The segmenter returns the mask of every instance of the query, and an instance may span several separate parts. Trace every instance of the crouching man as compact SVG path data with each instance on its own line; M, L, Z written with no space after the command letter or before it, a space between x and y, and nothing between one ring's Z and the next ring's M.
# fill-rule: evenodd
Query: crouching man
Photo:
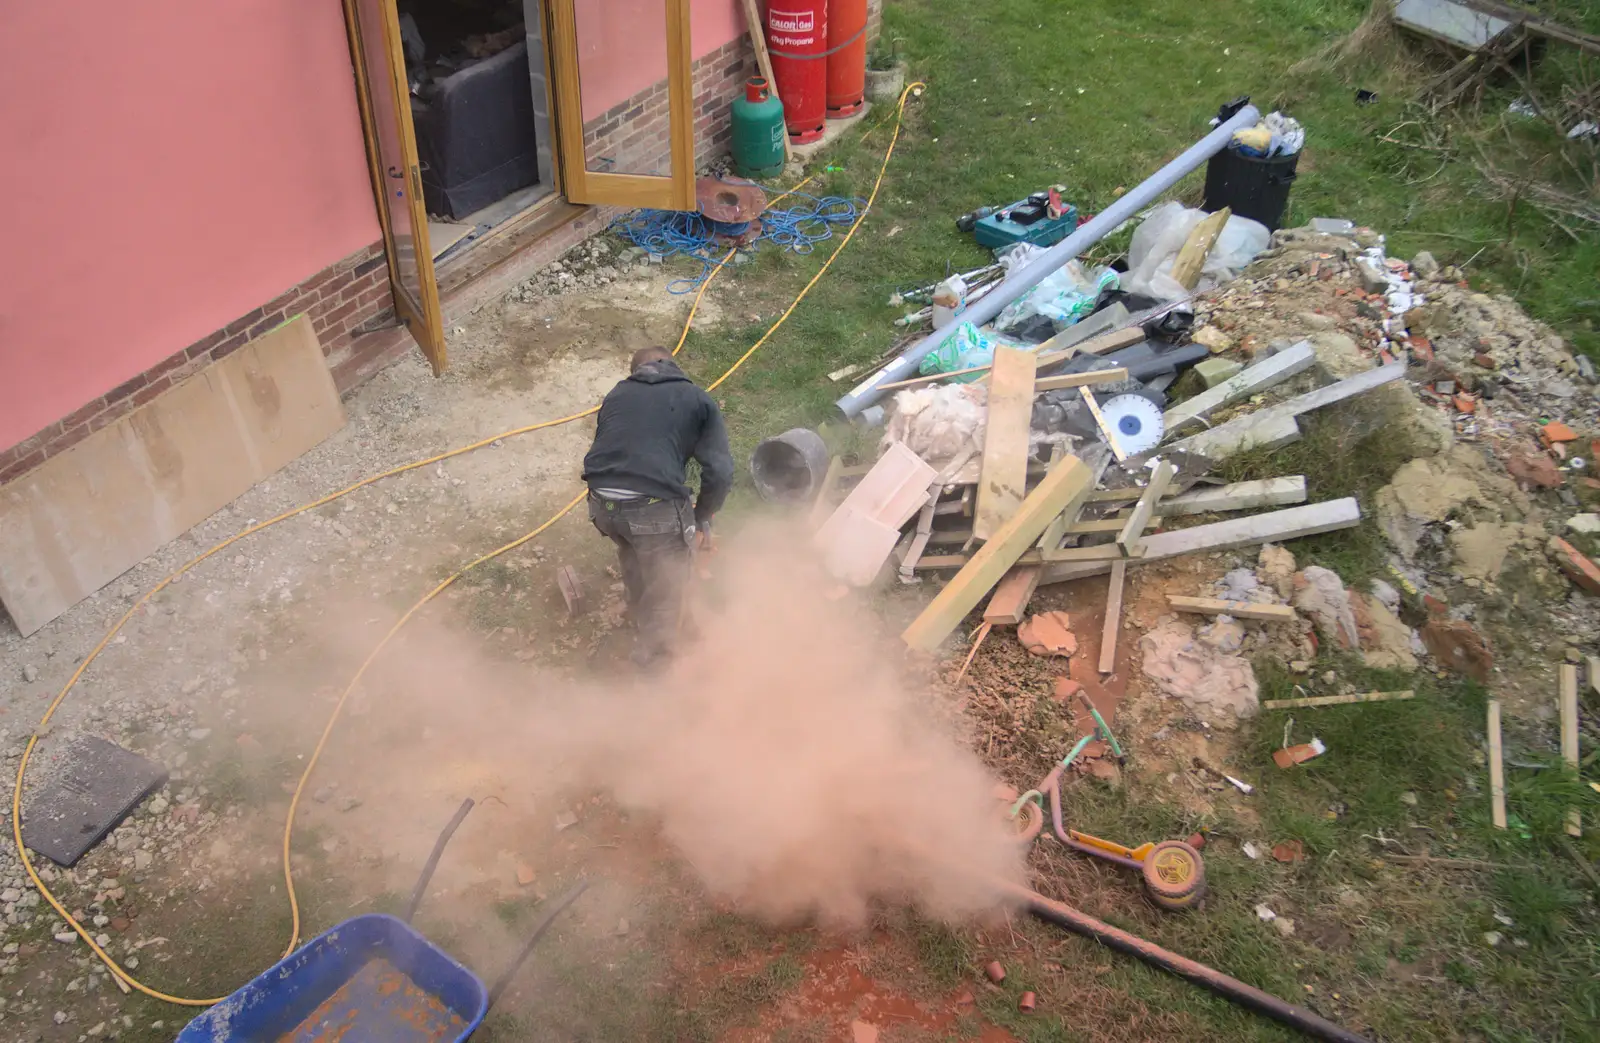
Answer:
M639 666L652 669L670 659L679 631L695 544L709 547L712 518L726 499L734 473L725 423L716 403L678 368L667 348L655 347L640 350L632 356L630 376L617 384L601 404L594 442L585 458L582 478L589 487L588 508L593 525L616 544L635 636L632 658ZM691 458L700 464L700 493L692 501L685 475Z

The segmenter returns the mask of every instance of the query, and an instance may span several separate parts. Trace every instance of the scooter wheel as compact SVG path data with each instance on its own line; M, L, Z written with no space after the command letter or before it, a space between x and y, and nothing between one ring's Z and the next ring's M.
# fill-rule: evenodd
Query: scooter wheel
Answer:
M1044 821L1042 808L1035 802L1030 800L1023 804L1017 815L1013 817L1006 814L1008 807L1000 813L1008 825L1014 829L1016 842L1023 847L1030 845L1041 833Z
M1205 891L1204 867L1200 852L1184 841L1169 840L1156 844L1142 861L1142 874L1145 886L1153 902L1162 909L1176 911L1191 908L1200 901Z

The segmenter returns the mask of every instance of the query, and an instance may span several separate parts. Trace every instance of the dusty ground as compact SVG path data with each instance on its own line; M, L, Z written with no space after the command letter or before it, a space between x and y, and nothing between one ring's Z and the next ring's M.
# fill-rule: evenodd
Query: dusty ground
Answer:
M655 837L596 793L540 786L538 770L493 733L516 707L506 693L608 673L625 646L614 632L619 604L609 552L577 510L532 543L476 569L430 606L357 686L301 799L292 847L303 939L360 911L400 911L437 832L466 795L477 801L431 885L418 922L430 936L491 980L517 949L536 906L583 874L602 881L568 916L518 982L491 1033L569 1033L592 1039L696 1037L744 1024L731 1038L835 1039L858 1017L877 1019L895 1040L963 1026L998 1041L952 981L908 985L898 966L880 965L898 985L875 980L862 952L881 962L907 931L815 941L750 942L743 924L711 903ZM34 755L29 792L48 778L61 739L85 731L123 744L168 766L171 782L71 872L38 866L63 903L133 975L162 991L195 998L223 995L278 957L291 934L279 852L289 799L333 705L362 660L403 611L445 575L541 523L572 498L593 422L585 418L396 476L250 537L197 566L135 613L61 706ZM0 633L0 743L12 772L36 719L109 627L146 591L187 561L238 530L384 470L527 424L578 412L600 400L638 347L676 341L690 298L666 294L662 269L641 264L610 285L551 295L545 283L512 294L450 333L451 371L436 381L418 358L395 365L345 401L350 423L334 437L28 639ZM102 966L33 890L10 848L0 854L5 916L0 1019L28 1040L168 1039L191 1012L139 996L121 997ZM570 622L553 579L558 564L576 566L596 612ZM701 305L696 325L720 319L715 293ZM753 306L732 289L741 322Z
M1015 923L981 928L962 939L888 911L862 936L756 931L707 897L650 827L631 820L603 793L552 786L495 729L517 711L514 693L607 674L622 645L607 549L577 511L525 546L474 570L427 608L356 688L301 801L292 848L305 937L357 912L401 909L436 833L465 795L477 801L426 897L419 924L488 979L512 956L538 905L583 874L602 879L520 981L492 1038L555 1032L586 1038L839 1039L860 1019L890 1039L1005 1038L1018 987L984 989L974 973L976 952L1024 961L1041 988L1096 1006L1133 1033L1194 1030L1191 1014L1146 1004L1135 987L1086 984L1051 961L1063 942ZM87 730L166 763L172 782L72 873L45 872L62 900L135 975L185 997L223 994L278 956L290 933L279 858L288 799L334 703L372 646L420 595L471 559L530 530L571 500L593 423L586 418L399 475L251 537L199 565L141 609L88 671L43 738L29 780L38 785L62 736ZM221 538L370 474L593 405L620 375L633 349L675 341L689 299L664 293L667 275L644 264L611 283L550 296L558 281L513 294L451 333L452 371L436 381L418 359L394 366L346 401L351 423L332 439L29 639L0 633L0 742L11 770L35 720L108 628L145 590ZM961 685L950 685L959 658L938 667L951 698L931 704L1015 788L1030 789L1090 724L1073 700L1057 698L1056 677L1075 679L1138 754L1119 770L1104 759L1068 780L1069 819L1136 821L1154 832L1113 838L1130 842L1202 831L1227 853L1269 847L1283 824L1262 823L1258 805L1194 765L1198 757L1253 782L1262 779L1261 752L1156 693L1140 674L1140 638L1166 615L1166 593L1199 594L1229 568L1256 564L1250 550L1131 571L1115 673L1098 676L1104 579L1042 589L1034 608L1067 611L1080 646L1067 661L1029 656L1009 629L995 631ZM1474 472L1475 492L1442 505L1405 492L1407 510L1435 510L1417 567L1401 563L1490 634L1501 657L1496 686L1533 738L1548 709L1553 639L1592 648L1593 606L1561 593L1528 526L1549 516L1507 479ZM123 999L86 949L30 888L11 852L2 852L4 1020L36 1040L169 1039L184 1012L145 998ZM1101 915L1122 915L1158 932L1125 873L1037 845L1031 859L1041 888ZM1228 328L1262 340L1321 323L1312 287L1266 279L1271 309ZM1268 893L1282 914L1294 913L1303 939L1348 947L1338 906L1298 908L1290 895ZM771 306L737 285L707 295L696 324L754 321ZM1492 567L1453 567L1482 550L1439 533L1518 525ZM598 611L570 622L552 578L559 564L576 566ZM1293 660L1301 638L1252 625L1249 655ZM922 593L893 590L883 602L888 623L916 612ZM1522 417L1481 426L1496 453ZM1314 695L1343 688L1338 677L1293 678Z

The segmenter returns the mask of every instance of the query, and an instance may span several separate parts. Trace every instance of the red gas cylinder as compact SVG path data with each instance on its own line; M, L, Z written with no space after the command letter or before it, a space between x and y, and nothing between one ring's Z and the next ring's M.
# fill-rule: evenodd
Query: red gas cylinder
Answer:
M864 104L864 90L868 9L867 0L828 0L828 24L826 94L826 114L828 118L842 119L860 112Z
M770 0L767 17L767 38L774 78L783 106L787 131L792 142L799 144L819 140L823 135L827 97L827 27L826 0Z

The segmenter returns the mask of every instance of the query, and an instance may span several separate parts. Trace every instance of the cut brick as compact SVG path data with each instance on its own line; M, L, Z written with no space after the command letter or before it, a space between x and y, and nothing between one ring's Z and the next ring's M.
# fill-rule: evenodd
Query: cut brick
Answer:
M1576 549L1572 544L1556 536L1550 543L1550 551L1561 570L1578 586L1590 593L1600 595L1600 567Z
M1542 426L1539 433L1542 440L1547 446L1552 446L1557 443L1564 443L1578 440L1578 436L1570 427L1559 421L1552 421Z
M1468 622L1437 617L1428 620L1421 630L1421 639L1431 655L1446 669L1469 677L1481 683L1488 683L1493 667L1493 656L1482 636Z

